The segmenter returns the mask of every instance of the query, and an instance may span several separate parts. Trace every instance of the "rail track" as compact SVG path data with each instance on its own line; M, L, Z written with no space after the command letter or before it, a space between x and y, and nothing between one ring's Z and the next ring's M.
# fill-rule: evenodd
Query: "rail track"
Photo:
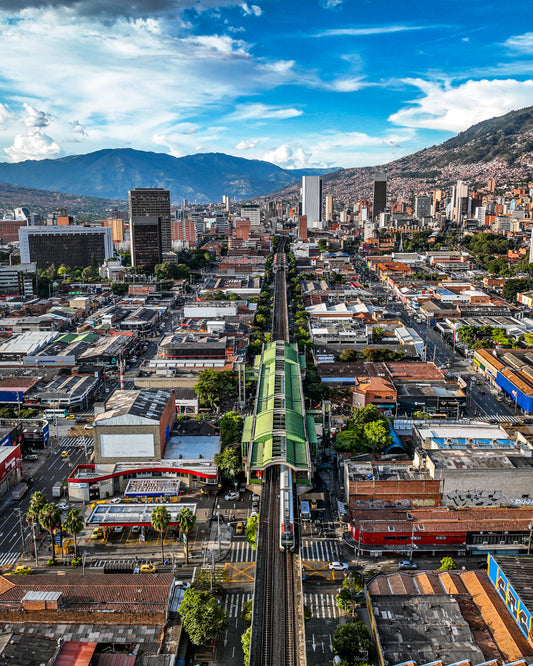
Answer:
M295 556L291 551L280 549L280 465L265 469L263 481L261 510L258 535L256 578L249 666L301 666L306 663L305 650L301 650L298 632L299 620L303 623L303 618L298 617L295 588L296 582ZM287 263L285 252L285 242L283 240L275 257L273 267L275 275L272 340L289 341L289 334L286 279ZM298 548L298 534L296 538L296 548Z

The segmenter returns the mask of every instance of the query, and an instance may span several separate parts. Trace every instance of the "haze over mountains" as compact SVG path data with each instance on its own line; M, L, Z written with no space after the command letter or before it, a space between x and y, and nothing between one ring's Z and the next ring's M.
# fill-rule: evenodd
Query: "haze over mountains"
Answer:
M124 149L106 149L84 155L69 156L58 159L34 160L15 163L0 163L0 182L45 190L51 190L86 196L123 200L127 199L128 191L136 187L162 187L170 190L172 202L181 203L185 198L190 202L204 203L221 201L223 193L229 195L232 199L241 200L281 189L299 180L303 174L324 174L328 169L287 170L267 162L245 159L218 153L197 154L179 158L167 154Z
M111 200L126 201L128 190L137 187L163 187L170 190L173 203L187 199L192 203L220 202L223 194L228 194L234 200L256 199L273 194L295 200L299 195L301 175L323 174L325 193L333 194L338 202L351 203L360 197L370 197L374 174L379 170L386 171L389 182L388 193L408 196L463 179L472 184L494 177L502 183L511 178L515 181L533 179L533 107L527 107L477 124L440 145L430 147L382 166L338 170L330 173L323 169L286 170L267 162L240 158L218 153L199 154L176 158L166 154L124 149L111 149L51 160L0 163L0 203L16 205L28 203L69 207L85 211L92 207L100 209ZM52 193L37 193L18 188L38 188ZM86 202L80 200L85 197L99 197L101 201ZM59 193L69 193L64 198Z

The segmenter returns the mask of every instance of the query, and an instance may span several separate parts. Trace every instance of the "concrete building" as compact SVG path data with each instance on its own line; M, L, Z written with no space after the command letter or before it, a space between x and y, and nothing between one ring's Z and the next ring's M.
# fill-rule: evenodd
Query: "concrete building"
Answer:
M131 261L133 267L143 267L149 271L153 271L154 267L162 262L162 227L161 218L156 216L131 216L130 223Z
M5 296L18 296L25 297L34 295L34 286L36 275L36 262L31 263L6 266L0 266L0 297Z
M130 226L132 218L149 216L160 218L161 234L161 246L162 252L167 252L171 251L171 220L170 191L162 188L135 188L129 192L129 202Z
M322 220L322 179L318 176L302 176L302 215L307 216L307 220L308 228L319 227Z
M103 227L97 228L70 226L53 227L47 226L26 226L19 229L21 264L36 263L38 268L45 268L53 264L57 267L63 264L70 267L87 267L95 262L99 264L113 256L112 229Z
M325 200L325 220L328 221L332 221L333 217L333 196L331 195L326 195Z
M416 219L421 220L426 217L431 217L431 208L432 200L431 196L427 195L417 195L415 198L415 209L414 214Z
M95 451L95 463L123 461L150 461L159 460L163 457L167 441L170 436L176 417L175 395L173 391L155 390L116 391L99 412L99 404L95 408L94 431Z
M251 226L259 226L261 222L260 217L260 206L253 204L246 204L241 206L241 217L245 219L249 219Z

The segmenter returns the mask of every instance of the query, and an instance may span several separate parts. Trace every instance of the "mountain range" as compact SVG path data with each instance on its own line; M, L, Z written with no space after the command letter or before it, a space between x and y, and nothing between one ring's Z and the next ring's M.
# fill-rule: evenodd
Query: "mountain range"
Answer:
M337 203L353 204L358 199L371 197L373 182L376 172L386 172L388 196L393 197L424 193L436 188L444 188L460 179L472 185L486 185L489 178L495 178L497 187L504 187L508 184L533 181L533 106L480 122L441 144L430 147L380 166L345 169L323 176L323 194L332 194ZM292 186L270 196L278 196L289 201L295 201L299 195L299 186Z
M32 160L16 163L0 163L0 205L15 206L27 204L46 208L64 206L74 213L98 213L114 205L125 210L128 190L137 187L162 187L170 190L173 203L180 203L185 199L192 203L220 202L224 193L234 200L260 200L266 197L277 197L290 201L298 200L302 175L323 175L324 194L332 194L337 203L351 204L358 199L371 197L373 179L377 171L384 171L388 178L388 192L390 196L407 196L446 186L461 178L471 184L485 184L488 178L495 178L498 185L533 180L533 106L476 124L445 142L422 150L381 166L331 170L321 169L288 170L260 160L250 160L219 153L206 153L177 158L166 154L125 149L106 149L87 154L37 161Z
M83 155L74 155L56 159L30 160L17 163L0 163L0 182L44 190L51 190L86 196L120 200L127 200L128 191L136 187L160 187L170 190L172 203L182 203L184 199L197 203L220 202L224 193L234 200L242 200L284 188L300 180L303 175L320 175L331 169L307 169L293 170L283 169L271 163L258 160L249 160L220 153L197 154L178 158L166 154L126 149L106 149Z

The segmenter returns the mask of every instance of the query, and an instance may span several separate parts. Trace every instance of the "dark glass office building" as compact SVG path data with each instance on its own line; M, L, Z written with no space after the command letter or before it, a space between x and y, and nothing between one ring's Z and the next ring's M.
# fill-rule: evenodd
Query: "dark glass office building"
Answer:
M161 228L161 240L162 252L167 252L171 251L171 216L170 191L162 188L135 188L129 192L129 203L130 223L133 217L138 217L147 216L160 218Z

